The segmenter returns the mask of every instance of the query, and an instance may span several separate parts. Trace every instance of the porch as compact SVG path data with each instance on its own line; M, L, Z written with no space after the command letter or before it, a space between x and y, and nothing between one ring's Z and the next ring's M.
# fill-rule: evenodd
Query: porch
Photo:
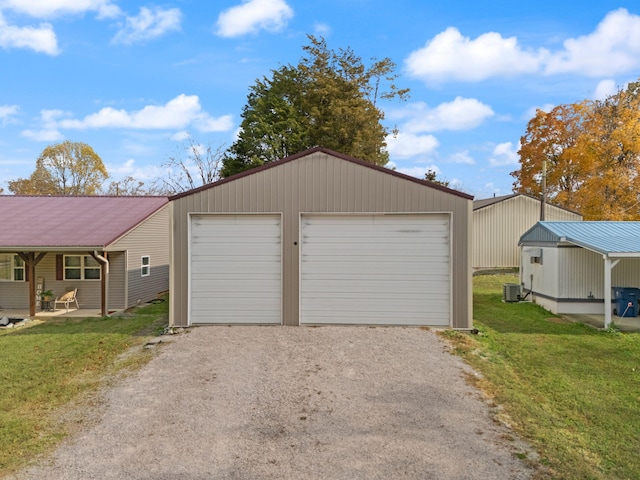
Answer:
M97 317L101 317L101 310L99 309L70 308L68 313L65 308L59 308L54 311L36 311L36 314L32 316L29 315L29 309L20 309L0 308L0 318L6 317L10 319L31 319L64 318L76 318ZM112 314L116 312L109 312Z

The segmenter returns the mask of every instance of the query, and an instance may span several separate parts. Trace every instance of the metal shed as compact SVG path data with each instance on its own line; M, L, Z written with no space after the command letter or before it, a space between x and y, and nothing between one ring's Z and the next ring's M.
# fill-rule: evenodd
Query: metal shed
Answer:
M525 293L529 292L535 302L556 313L605 314L605 328L610 325L612 313L612 287L640 287L640 222L604 221L570 222L546 222L539 222L521 236L520 240L522 265L519 276Z
M518 244L520 236L540 220L541 208L541 200L525 194L511 194L473 201L473 238L472 245L473 265L474 269L494 268L511 268L520 266L520 255ZM545 219L551 221L582 221L582 215L558 206L547 203L545 207Z
M177 326L204 324L263 324L308 325L333 324L425 325L468 328L472 326L470 248L471 196L322 148L315 148L270 164L170 198L171 224L170 325Z

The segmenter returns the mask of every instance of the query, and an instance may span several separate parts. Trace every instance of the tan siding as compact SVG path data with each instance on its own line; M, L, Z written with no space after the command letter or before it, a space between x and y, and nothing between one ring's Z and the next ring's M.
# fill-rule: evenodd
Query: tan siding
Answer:
M108 252L109 270L108 301L108 310L121 310L126 308L125 300L126 296L126 252Z
M473 212L473 238L472 247L474 268L516 267L520 266L520 254L518 243L521 236L540 219L540 201L521 195L477 210ZM551 205L547 205L544 218L548 221L578 221L583 218L579 215Z
M453 301L452 327L467 328L471 326L471 268L469 255L471 218L471 203L469 199L335 157L322 152L315 152L304 157L207 189L194 192L171 202L173 220L172 233L171 324L176 325L187 325L188 279L188 212L270 212L283 214L283 316L285 325L298 325L299 305L299 221L301 213L332 212L368 212L372 213L395 212L452 212L452 283ZM252 197L262 201L251 203Z
M158 293L167 291L169 287L169 208L167 205L152 215L127 234L109 246L109 250L127 251L126 264L127 270L126 275L122 274L118 281L124 281L126 286L126 292L122 292L125 303L124 308L134 306L140 302L145 302L157 297ZM141 258L147 254L150 258L150 276L141 277ZM111 278L110 290L120 288L114 285L116 279Z
M5 309L29 309L29 304L28 296L29 294L27 282L2 281L0 284L0 310Z
M100 288L101 282L93 280L56 280L56 254L61 252L51 252L46 255L36 267L36 278L40 277L44 278L44 290L50 290L57 296L76 288L78 289L78 302L81 308L100 308ZM0 286L0 308L29 308L29 290L27 282L3 282ZM67 254L80 255L88 255L90 252L66 252Z

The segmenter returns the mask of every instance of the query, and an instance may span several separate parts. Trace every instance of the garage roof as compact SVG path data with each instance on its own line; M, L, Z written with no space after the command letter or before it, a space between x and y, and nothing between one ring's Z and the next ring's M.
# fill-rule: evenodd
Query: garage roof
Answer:
M473 211L479 210L514 198L520 197L528 198L540 203L541 199L534 196L520 193L507 194L509 195L498 196L482 199L478 199L473 201ZM579 215L579 213L564 207L547 202L546 201L546 205L552 207L564 210Z
M466 199L473 200L473 196L458 190L453 189L431 181L421 179L401 173L392 169L376 165L366 161L333 151L323 147L315 147L305 151L292 155L276 161L270 162L243 172L225 178L213 183L204 185L188 191L182 192L170 197L170 200L174 200L227 183L231 182L250 175L254 175L262 171L278 167L290 162L292 162L317 152L321 152L334 157L391 175L455 195Z
M640 257L640 222L624 221L594 221L572 222L548 222L544 221L538 223L522 235L519 245L527 245L545 243L560 243L564 242L576 245L610 257Z
M167 197L102 196L0 196L0 249L6 251L17 248L41 249L55 247L104 247L112 243L169 202Z

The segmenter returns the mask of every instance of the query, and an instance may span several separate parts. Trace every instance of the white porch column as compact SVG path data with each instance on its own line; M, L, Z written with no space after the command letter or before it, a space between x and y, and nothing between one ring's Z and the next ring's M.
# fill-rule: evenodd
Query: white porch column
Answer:
M604 327L605 329L609 327L611 322L612 313L611 298L612 291L611 276L611 272L614 267L619 263L620 259L613 261L607 256L603 256L604 260Z

